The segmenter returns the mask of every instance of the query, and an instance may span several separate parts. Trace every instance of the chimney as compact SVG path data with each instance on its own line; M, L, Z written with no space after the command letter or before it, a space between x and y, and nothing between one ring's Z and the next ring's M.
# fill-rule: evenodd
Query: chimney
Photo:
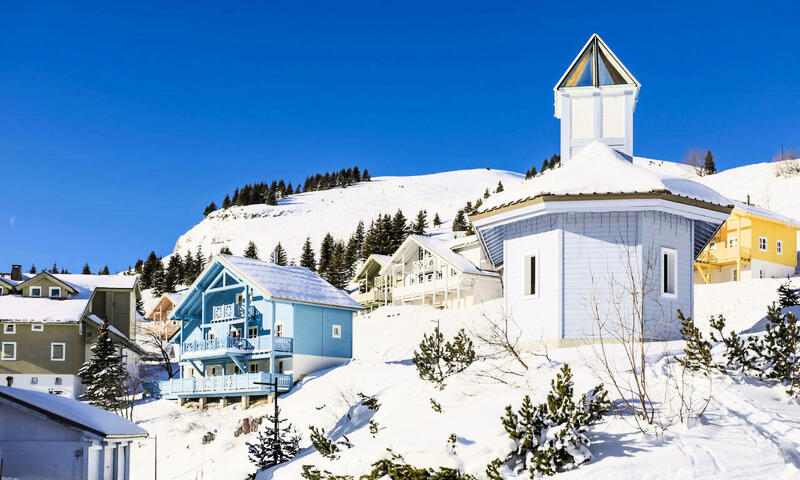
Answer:
M10 276L11 280L18 281L22 281L23 279L21 268L21 265L12 265L11 275Z
M747 194L746 199L746 204L749 205L750 205L750 196L751 195Z

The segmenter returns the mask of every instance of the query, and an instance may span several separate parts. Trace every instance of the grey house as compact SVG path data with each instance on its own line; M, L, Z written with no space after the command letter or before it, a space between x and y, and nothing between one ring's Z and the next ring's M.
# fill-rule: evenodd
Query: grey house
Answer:
M78 480L125 480L129 478L131 442L146 437L148 433L128 420L98 408L62 396L8 387L0 387L0 457L3 461L2 478Z

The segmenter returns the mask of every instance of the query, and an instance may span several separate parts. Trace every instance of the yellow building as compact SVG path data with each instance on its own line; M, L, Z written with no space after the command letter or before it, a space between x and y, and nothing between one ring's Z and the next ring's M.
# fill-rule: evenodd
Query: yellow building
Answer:
M695 283L715 283L763 278L778 278L794 274L797 264L797 233L800 228L800 222L753 205L736 202L730 217L720 228L712 240L695 261Z

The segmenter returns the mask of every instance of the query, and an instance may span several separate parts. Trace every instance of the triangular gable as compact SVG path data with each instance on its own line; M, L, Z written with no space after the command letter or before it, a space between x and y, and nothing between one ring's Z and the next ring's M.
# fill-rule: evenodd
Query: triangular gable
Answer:
M16 284L11 282L11 281L4 278L5 277L0 277L0 284L13 292L16 288Z
M382 270L384 266L388 264L391 257L382 255L371 254L365 261L354 275L353 280L357 280L366 274L367 271L373 266L377 266L378 270L378 274Z
M34 276L29 278L22 282L17 285L17 289L21 291L24 287L30 283L32 283L41 277L45 276L50 279L57 284L63 287L65 290L74 295L80 293L74 286L61 280L54 275L48 272L44 271Z
M597 34L593 34L556 84L555 89L578 87L593 87L615 85L629 85L640 87L641 85L607 45Z
M381 273L385 275L391 273L391 265L401 261L402 251L408 247L410 243L420 246L429 251L450 267L456 269L459 273L466 274L492 276L497 276L497 273L485 271L480 269L474 265L467 259L459 254L452 251L447 244L439 240L433 240L426 236L416 235L409 235L392 256L390 262L382 268Z

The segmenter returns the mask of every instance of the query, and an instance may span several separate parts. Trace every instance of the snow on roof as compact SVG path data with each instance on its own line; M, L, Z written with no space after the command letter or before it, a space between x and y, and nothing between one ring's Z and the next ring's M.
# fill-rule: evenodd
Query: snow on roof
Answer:
M63 396L11 387L0 386L0 399L4 399L38 412L56 421L70 425L106 438L121 437L148 437L148 432L127 419L93 406Z
M138 277L135 275L104 275L82 274L52 274L59 280L72 286L80 293L76 296L91 295L93 290L98 288L121 289L133 289Z
M175 305L179 304L188 292L188 288L184 288L175 292L166 292L165 294Z
M490 276L500 276L495 272L483 270L477 267L465 257L452 251L450 244L454 239L439 239L434 236L411 234L406 241L415 241L432 252L440 257L446 262L461 272L467 274ZM405 241L404 244L397 250L392 258L395 258L405 247Z
M243 257L228 255L219 255L220 260L234 271L242 275L271 298L290 300L299 302L355 309L362 309L361 305L350 297L343 291L338 289L307 268L295 266L282 266L269 262Z
M53 323L78 323L88 304L88 298L77 298L62 300L34 297L26 297L18 295L2 295L0 299L0 321L12 322Z
M754 205L734 200L733 203L735 209L740 210L748 214L767 218L792 225L800 228L800 221L790 217L782 215L767 209Z
M506 191L491 195L478 210L479 214L545 195L607 194L664 192L718 205L729 206L732 202L714 190L690 179L673 176L670 171L661 171L633 163L621 154L599 141L595 141L587 146L569 161L557 168L525 181L521 185L510 187Z
M391 261L391 256L389 255L377 254L372 254L372 255L379 264L384 265Z

